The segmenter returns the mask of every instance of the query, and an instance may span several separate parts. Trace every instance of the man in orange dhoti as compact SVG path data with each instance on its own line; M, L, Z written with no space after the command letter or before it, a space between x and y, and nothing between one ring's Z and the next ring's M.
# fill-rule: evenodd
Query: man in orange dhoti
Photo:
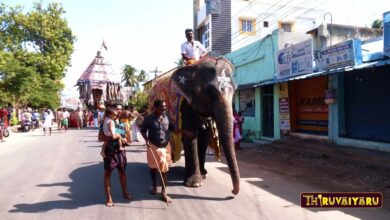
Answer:
M152 186L151 193L156 195L157 191L157 187L156 182L158 169L160 169L162 176L163 185L161 193L163 200L168 203L172 202L172 199L168 196L165 188L167 184L168 173L169 169L169 164L172 162L171 157L171 152L169 143L170 137L170 131L177 133L181 132L177 128L175 131L173 124L171 124L168 118L165 113L166 109L166 103L161 100L155 100L153 104L153 113L145 117L141 130L141 133L145 140L148 148L147 153L147 160L151 175L152 181Z

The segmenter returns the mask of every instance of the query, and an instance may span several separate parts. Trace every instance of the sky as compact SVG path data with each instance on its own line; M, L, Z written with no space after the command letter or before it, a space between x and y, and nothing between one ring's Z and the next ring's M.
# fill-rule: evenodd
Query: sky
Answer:
M192 0L144 0L140 1L134 0L45 0L42 2L61 2L66 12L64 16L77 39L74 46L71 64L63 81L66 87L63 94L77 96L76 84L77 80L93 59L103 40L107 43L108 50L103 55L112 65L115 72L120 73L122 67L127 63L139 70L143 69L148 72L157 68L162 71L167 71L175 67L175 63L180 57L180 44L185 41L184 29L193 27ZM333 14L333 23L350 24L361 26L368 26L376 18L381 18L384 11L390 11L390 5L389 0L372 0L368 1L360 0L312 0L309 5L319 5ZM32 7L33 0L0 0L9 6L22 5L28 10Z

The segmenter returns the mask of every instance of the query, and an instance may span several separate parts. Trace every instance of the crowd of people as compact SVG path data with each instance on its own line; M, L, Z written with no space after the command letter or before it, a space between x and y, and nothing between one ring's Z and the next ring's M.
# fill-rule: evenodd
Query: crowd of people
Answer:
M138 134L141 133L147 147L147 162L150 172L152 183L151 194L157 194L157 179L158 173L160 173L162 186L161 195L162 200L168 203L173 202L167 193L166 188L168 176L169 166L172 161L169 142L170 138L170 132L179 133L183 135L189 135L185 129L183 130L176 128L170 122L165 113L166 107L165 101L161 100L155 100L153 104L153 112L149 113L145 107L143 114L138 113L133 106L125 106L123 110L121 104L114 107L106 107L100 104L95 110L91 110L78 108L74 111L70 113L66 108L61 108L53 113L50 109L46 109L41 115L37 110L25 109L21 117L23 121L42 121L44 135L46 135L47 130L51 136L53 121L57 122L59 131L66 132L71 124L74 123L77 129L88 128L92 128L99 129L98 139L103 142L100 154L103 158L104 170L104 187L106 195L106 206L110 207L114 205L111 190L111 186L110 182L112 171L118 169L122 192L123 197L129 201L133 198L127 190L126 169L127 162L125 148L132 142L139 142ZM187 28L185 32L187 40L181 46L181 54L183 59L187 65L192 65L204 57L207 53L202 44L194 40L193 30ZM232 124L234 125L233 133L233 137L236 150L241 150L240 143L242 136L242 125L244 122L241 112L234 111ZM10 110L4 107L0 111L0 122L7 122L8 127L11 116ZM216 144L218 144L218 140L215 124L210 123ZM221 152L215 152L219 158ZM3 140L2 136L0 131L1 142Z

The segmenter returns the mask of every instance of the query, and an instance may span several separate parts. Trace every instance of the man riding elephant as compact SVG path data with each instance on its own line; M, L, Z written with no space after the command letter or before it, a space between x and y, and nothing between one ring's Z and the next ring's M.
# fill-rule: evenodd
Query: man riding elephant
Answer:
M185 36L186 34L187 41L183 42L181 46L181 54L185 64L187 65L194 64L201 59L207 54L206 50L202 44L198 41L194 40L194 36L193 31L192 29L186 29L185 32Z

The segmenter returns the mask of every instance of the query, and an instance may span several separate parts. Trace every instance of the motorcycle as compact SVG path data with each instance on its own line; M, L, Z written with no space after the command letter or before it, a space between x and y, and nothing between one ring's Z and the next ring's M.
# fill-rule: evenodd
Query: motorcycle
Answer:
M0 121L0 131L4 132L3 133L4 138L5 137L8 137L10 134L9 130L7 129L9 128L5 128L4 123L3 121Z
M32 126L32 122L27 120L23 120L25 121L22 121L21 128L22 132L29 132Z
M40 126L39 120L35 119L33 119L32 122L32 126L34 129L38 129Z

